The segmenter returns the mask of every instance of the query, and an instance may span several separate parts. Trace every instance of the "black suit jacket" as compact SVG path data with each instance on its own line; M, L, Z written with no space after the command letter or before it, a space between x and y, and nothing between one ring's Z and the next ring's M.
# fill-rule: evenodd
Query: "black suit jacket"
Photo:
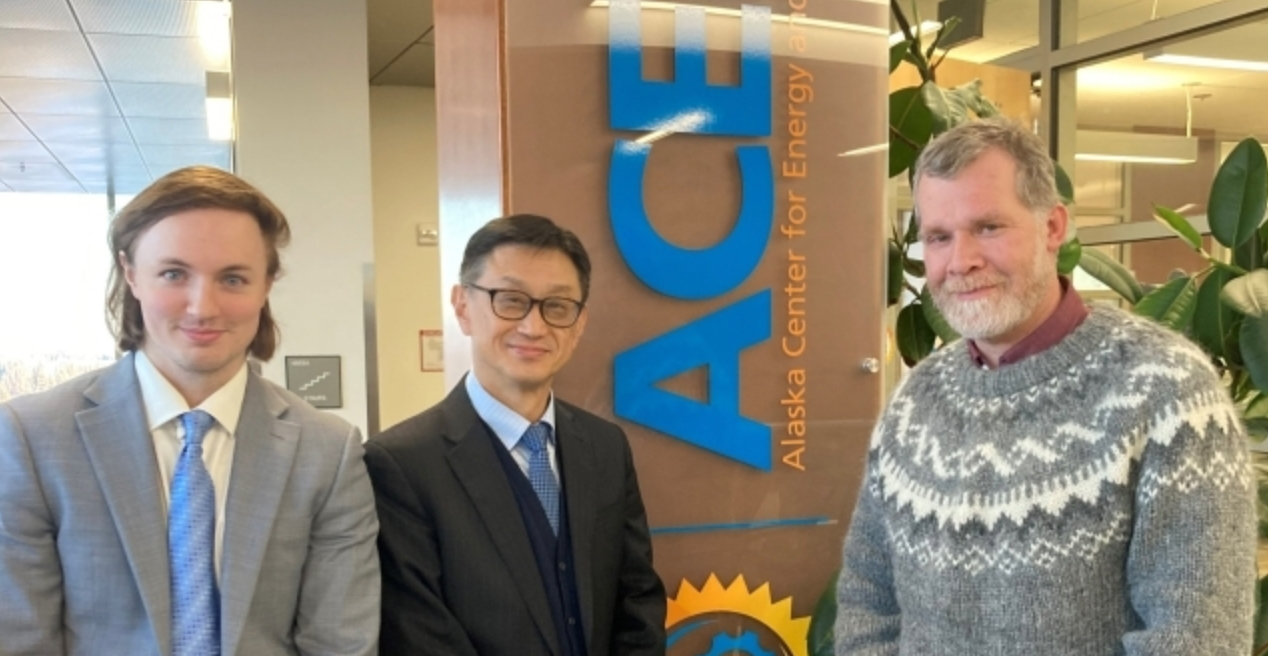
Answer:
M475 411L461 382L442 403L389 429L366 444L366 462L374 488L380 524L378 543L383 577L381 652L387 656L410 654L480 656L560 656L561 650L526 528L494 448L499 448ZM556 399L556 440L574 550L575 574L589 656L665 654L665 598L663 585L653 569L649 532L627 438L617 425Z

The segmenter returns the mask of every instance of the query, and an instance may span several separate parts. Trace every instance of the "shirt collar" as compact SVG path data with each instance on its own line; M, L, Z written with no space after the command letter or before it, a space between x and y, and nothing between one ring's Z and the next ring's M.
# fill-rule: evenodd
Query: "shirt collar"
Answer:
M1061 342L1079 326L1088 315L1088 309L1068 278L1060 275L1061 298L1055 311L1037 328L1002 354L999 360L998 366L1013 364L1025 358L1039 353ZM968 352L975 366L985 368L992 368L973 340L967 340Z
M509 451L514 448L532 423L488 393L478 381L473 370L465 376L464 382L465 388L478 416L484 421ZM545 411L539 421L552 427L551 438L553 440L555 421L555 404L552 390Z
M177 389L161 373L140 349L134 352L134 365L149 426L151 432L173 420L191 409ZM239 370L230 380L201 403L197 408L208 412L232 438L236 429L244 400L248 376L248 365L244 362Z

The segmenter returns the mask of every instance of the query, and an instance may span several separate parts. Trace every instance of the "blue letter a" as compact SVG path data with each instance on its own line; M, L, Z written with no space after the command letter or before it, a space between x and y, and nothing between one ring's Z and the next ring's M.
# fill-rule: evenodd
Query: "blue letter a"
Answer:
M769 339L771 331L771 291L765 290L621 353L614 359L615 414L715 453L765 471L771 470L771 427L742 416L739 411L739 358L741 350ZM708 403L703 403L656 387L655 383L700 366L708 366Z

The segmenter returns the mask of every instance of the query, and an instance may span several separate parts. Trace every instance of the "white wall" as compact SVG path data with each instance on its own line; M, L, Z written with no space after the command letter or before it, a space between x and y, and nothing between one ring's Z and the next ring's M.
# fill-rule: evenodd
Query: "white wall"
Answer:
M370 101L376 278L377 334L381 423L384 429L442 400L445 390L443 372L421 372L419 330L441 328L444 314L449 311L447 296L441 289L438 246L419 246L416 239L417 224L438 225L438 197L435 96L433 88L377 86L370 88Z
M270 300L282 329L281 349L263 371L269 379L283 384L285 355L341 355L343 408L333 412L366 430L367 407L363 299L363 265L373 262L373 249L366 15L365 0L269 0L234 3L234 82L238 128L237 171L271 197L289 217L294 235L290 247L283 252L284 278L275 286Z

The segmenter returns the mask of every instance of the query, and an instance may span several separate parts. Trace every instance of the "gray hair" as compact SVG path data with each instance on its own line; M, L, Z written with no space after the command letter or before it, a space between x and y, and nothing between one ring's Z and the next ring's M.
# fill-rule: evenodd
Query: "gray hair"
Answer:
M923 176L951 181L989 149L998 149L1011 157L1017 165L1016 192L1021 203L1037 215L1043 216L1062 201L1056 188L1054 166L1042 140L1019 123L1007 118L997 116L963 123L938 136L925 147L915 165L913 180L913 199Z

